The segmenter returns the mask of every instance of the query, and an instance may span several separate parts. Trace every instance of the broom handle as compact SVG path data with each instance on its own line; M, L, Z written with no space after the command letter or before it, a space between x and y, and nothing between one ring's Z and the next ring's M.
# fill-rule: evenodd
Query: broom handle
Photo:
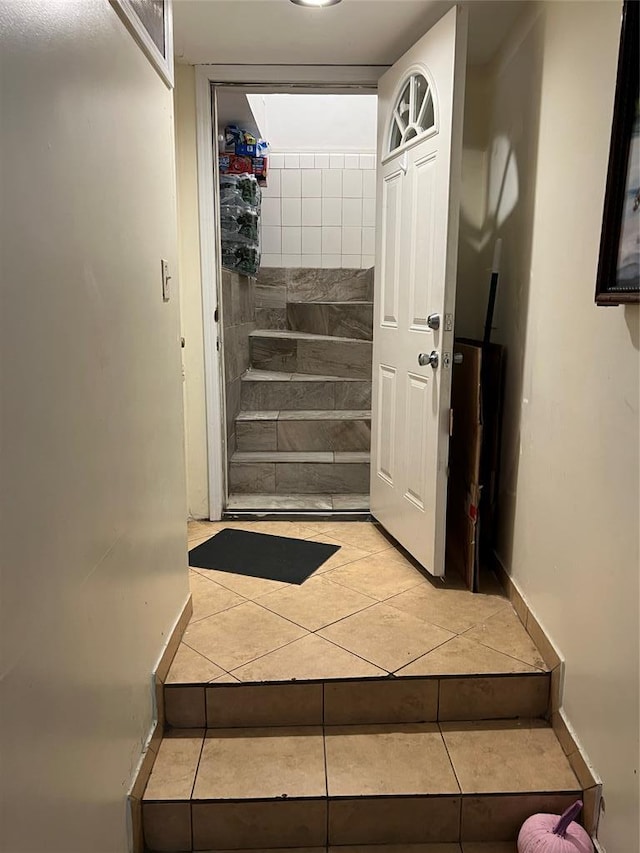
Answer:
M483 342L483 349L489 345L491 336L491 331L494 313L499 274L502 245L502 238L498 238L495 243L490 286L489 297L485 322Z

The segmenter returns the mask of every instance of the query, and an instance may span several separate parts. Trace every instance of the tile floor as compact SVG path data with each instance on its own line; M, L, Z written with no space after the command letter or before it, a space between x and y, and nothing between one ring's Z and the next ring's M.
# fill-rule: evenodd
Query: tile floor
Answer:
M168 676L166 684L275 681L403 676L417 676L548 672L543 659L495 579L488 577L483 594L470 594L455 577L444 582L424 575L372 522L299 521L197 522L189 524L189 548L195 547L225 526L337 544L341 548L301 586L204 569L190 570L194 612Z
M543 720L373 726L329 726L172 730L165 734L145 795L145 806L192 803L194 849L224 848L238 842L249 847L256 824L262 833L271 820L281 843L288 831L282 808L295 808L312 844L322 844L324 839L347 845L369 840L383 843L384 833L404 838L407 844L454 837L487 838L487 823L494 819L496 840L514 838L522 821L539 804L560 812L580 794L580 786L554 734ZM449 847L383 847L384 853L461 851L455 843ZM511 853L515 846L496 844L476 847L463 843L463 853ZM255 808L265 810L255 824L250 816ZM301 844L293 826L290 847ZM350 847L351 853L366 851L368 847ZM244 818L231 814L244 806ZM155 822L153 816L147 825L152 833Z

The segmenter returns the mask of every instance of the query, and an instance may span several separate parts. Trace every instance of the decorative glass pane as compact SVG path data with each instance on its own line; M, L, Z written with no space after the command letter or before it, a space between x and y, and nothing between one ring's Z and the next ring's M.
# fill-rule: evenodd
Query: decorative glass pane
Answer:
M398 147L402 144L402 133L395 118L394 119L392 131L390 150L393 150Z
M405 87L399 99L397 107L398 113L407 125L411 121L410 114L410 99L411 81L409 81Z
M392 152L408 141L414 139L431 128L435 125L435 117L433 99L428 83L424 75L417 73L411 76L404 86L394 109L389 139L389 152Z
M424 114L420 123L423 129L428 129L434 126L435 122L434 107L433 100L430 90L427 95L425 104L424 105Z
M416 75L414 79L415 83L416 98L415 101L415 120L419 122L420 113L424 100L429 88L426 79L421 75Z

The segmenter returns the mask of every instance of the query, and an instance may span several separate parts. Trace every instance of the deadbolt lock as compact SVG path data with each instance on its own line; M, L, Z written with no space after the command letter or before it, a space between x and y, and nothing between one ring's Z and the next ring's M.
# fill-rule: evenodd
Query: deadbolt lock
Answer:
M427 322L428 327L433 330L438 330L440 327L441 319L439 313L433 313L428 315Z

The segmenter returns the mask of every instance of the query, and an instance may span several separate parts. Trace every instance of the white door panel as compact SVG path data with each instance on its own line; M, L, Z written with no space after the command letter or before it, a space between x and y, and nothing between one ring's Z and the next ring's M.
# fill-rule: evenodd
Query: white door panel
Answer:
M378 203L376 245L371 491L371 511L387 530L434 575L444 575L444 555L451 364L457 247L462 120L466 58L466 11L454 7L380 79L378 131ZM438 367L418 364L419 353L438 353ZM439 315L439 328L430 327L429 315Z

